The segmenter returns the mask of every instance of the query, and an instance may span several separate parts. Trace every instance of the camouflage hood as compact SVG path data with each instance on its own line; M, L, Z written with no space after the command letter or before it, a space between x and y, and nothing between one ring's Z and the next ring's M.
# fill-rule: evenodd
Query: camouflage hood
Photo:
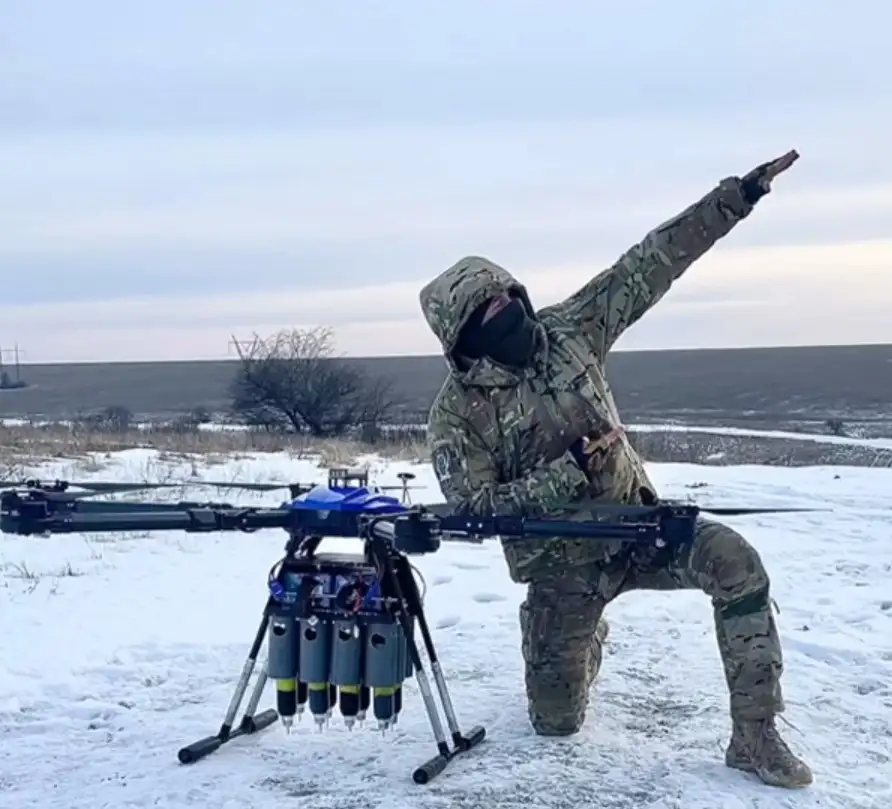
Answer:
M457 363L453 353L461 330L478 306L487 300L504 292L512 292L519 297L532 317L536 316L525 287L506 270L498 265L482 257L465 257L425 286L419 294L421 307L428 324L442 345L444 355L452 372L460 376L464 373Z

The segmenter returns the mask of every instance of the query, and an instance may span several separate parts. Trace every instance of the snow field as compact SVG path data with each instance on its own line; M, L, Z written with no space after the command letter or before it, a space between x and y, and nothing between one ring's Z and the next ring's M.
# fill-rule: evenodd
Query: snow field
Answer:
M371 809L619 807L884 809L892 803L892 473L885 469L650 466L663 497L695 498L700 504L829 508L832 512L736 518L730 521L758 547L771 573L786 656L787 739L815 769L816 785L796 794L774 790L723 766L730 722L708 599L698 592L627 594L610 606L607 654L584 730L571 740L543 740L531 733L526 717L516 612L524 590L508 580L498 543L445 545L438 554L413 560L426 580L428 612L461 722L486 725L489 737L474 753L455 761L430 787L413 785L410 772L435 751L416 687L409 683L401 723L384 737L368 728L347 732L335 716L328 731L316 733L307 719L286 739L278 726L232 743L193 767L176 763L177 748L217 730L260 617L267 571L280 556L285 535L275 530L251 534L60 535L49 539L0 536L0 806L57 809L148 807ZM206 479L256 481L321 479L325 474L310 462L258 455L197 471ZM187 479L193 467L136 450L111 456L88 478L130 480ZM416 502L441 500L429 467L373 462L374 482L394 485L401 470L417 473ZM225 501L277 505L282 496L225 492ZM43 477L86 477L81 471L63 462L39 471ZM169 499L203 498L207 490L190 487L164 495ZM270 686L260 708L274 704Z

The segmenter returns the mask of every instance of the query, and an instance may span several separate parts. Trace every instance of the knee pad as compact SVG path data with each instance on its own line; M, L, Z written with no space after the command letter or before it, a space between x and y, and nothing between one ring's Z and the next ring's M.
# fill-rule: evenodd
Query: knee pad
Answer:
M703 589L724 606L738 601L755 603L766 598L769 585L769 577L759 554L739 533L725 526L711 525L695 542L689 562L690 566L703 584Z

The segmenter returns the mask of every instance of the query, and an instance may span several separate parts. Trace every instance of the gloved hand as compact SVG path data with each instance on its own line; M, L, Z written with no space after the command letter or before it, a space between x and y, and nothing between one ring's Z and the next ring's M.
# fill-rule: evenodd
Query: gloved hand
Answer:
M624 428L620 427L615 427L608 432L598 437L583 436L578 439L570 446L569 450L577 464L590 479L601 472L611 451L617 443L621 441L625 433Z
M753 205L771 190L771 183L777 176L791 167L795 161L799 159L799 154L795 149L776 159L759 165L741 179L741 189L746 202Z

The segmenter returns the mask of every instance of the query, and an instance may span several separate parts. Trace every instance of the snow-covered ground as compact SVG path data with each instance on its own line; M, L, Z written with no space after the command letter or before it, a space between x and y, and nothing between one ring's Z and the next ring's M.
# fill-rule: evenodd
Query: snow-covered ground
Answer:
M782 431L727 427L703 427L679 425L657 424L637 424L630 427L630 431L645 432L659 432L692 433L760 438L785 439L839 445L859 446L877 449L892 450L892 439L884 438L860 438L844 436L838 436L816 433Z
M707 598L698 593L630 593L611 605L608 653L583 733L569 740L543 740L533 735L526 720L516 612L524 590L509 582L497 543L449 546L416 562L427 582L427 606L462 723L487 725L488 738L474 753L458 759L429 787L414 786L410 771L433 753L431 735L414 686L408 689L403 718L395 730L383 738L371 729L349 732L335 719L327 732L316 734L307 721L288 739L277 725L256 737L238 740L191 767L176 763L178 747L217 730L258 621L269 567L281 555L283 535L276 531L244 535L72 535L47 538L0 537L0 806L52 809L155 807L362 809L513 809L517 807L606 807L887 809L892 803L892 471L883 469L650 466L664 497L695 497L703 504L829 507L833 512L736 518L732 521L761 551L772 573L786 655L789 741L814 766L816 784L797 794L774 790L722 765L730 722ZM323 471L283 456L253 456L198 472L206 478L255 481L320 479ZM166 464L146 451L115 454L93 479L182 480L193 472L191 465ZM440 500L431 470L419 466L416 499ZM390 485L407 466L376 463L374 482ZM85 477L83 470L61 463L41 471L45 477ZM281 496L226 493L227 500L275 505ZM169 496L200 498L205 491L190 488Z

